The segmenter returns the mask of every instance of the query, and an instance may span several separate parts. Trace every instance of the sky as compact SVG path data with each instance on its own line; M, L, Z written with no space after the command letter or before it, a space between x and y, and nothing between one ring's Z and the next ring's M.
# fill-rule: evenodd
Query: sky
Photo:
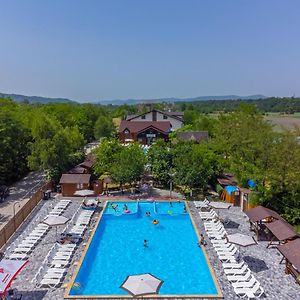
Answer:
M300 96L300 0L294 0L163 0L86 0L16 0L0 2L0 92L51 97L63 97L79 101L93 101L117 99L146 99L176 97L180 98L213 95L243 95L262 94L268 96Z

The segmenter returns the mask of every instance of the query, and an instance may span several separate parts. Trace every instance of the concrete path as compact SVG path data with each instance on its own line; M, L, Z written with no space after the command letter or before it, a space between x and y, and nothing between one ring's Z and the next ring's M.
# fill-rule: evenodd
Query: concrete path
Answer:
M16 214L21 208L29 199L46 181L45 175L41 172L30 172L27 176L22 179L9 187L10 189L10 195L5 199L3 203L0 203L0 231L13 216L15 211Z

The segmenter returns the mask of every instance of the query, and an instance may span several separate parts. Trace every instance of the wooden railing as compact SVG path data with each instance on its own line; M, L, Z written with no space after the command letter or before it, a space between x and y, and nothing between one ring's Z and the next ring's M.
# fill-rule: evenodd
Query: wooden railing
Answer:
M7 223L0 231L0 248L2 248L4 244L5 245L8 240L15 232L18 228L30 214L41 200L43 196L43 192L51 188L53 183L49 182L45 184L33 195L30 198L20 209Z

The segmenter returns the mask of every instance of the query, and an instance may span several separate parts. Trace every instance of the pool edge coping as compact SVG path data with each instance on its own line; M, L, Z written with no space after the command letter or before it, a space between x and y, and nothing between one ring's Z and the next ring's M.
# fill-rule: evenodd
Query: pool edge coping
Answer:
M67 284L66 290L64 294L64 299L102 299L128 299L137 298L130 295L69 295L76 278L79 272L84 259L87 252L93 239L95 233L101 220L107 205L110 202L137 202L137 200L133 200L129 201L125 199L123 200L119 199L115 201L106 200L105 205L100 213L97 221L91 235L81 256L74 273L70 280ZM205 257L208 267L214 283L216 287L218 294L190 294L182 295L184 294L160 295L157 294L153 295L145 295L141 298L162 299L166 298L169 299L184 298L188 299L201 298L218 299L222 299L223 295L218 281L215 273L210 262L209 258L203 245L201 245L201 248ZM199 232L192 215L187 201L183 201L186 205L188 213L198 239L200 241L200 236ZM158 200L158 202L176 202L179 200Z

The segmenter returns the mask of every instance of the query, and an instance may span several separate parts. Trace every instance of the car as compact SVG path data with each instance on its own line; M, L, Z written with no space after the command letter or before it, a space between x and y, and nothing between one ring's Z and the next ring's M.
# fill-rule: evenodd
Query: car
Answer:
M4 201L6 197L8 197L10 193L9 188L7 186L3 185L4 186L0 186L0 201Z

